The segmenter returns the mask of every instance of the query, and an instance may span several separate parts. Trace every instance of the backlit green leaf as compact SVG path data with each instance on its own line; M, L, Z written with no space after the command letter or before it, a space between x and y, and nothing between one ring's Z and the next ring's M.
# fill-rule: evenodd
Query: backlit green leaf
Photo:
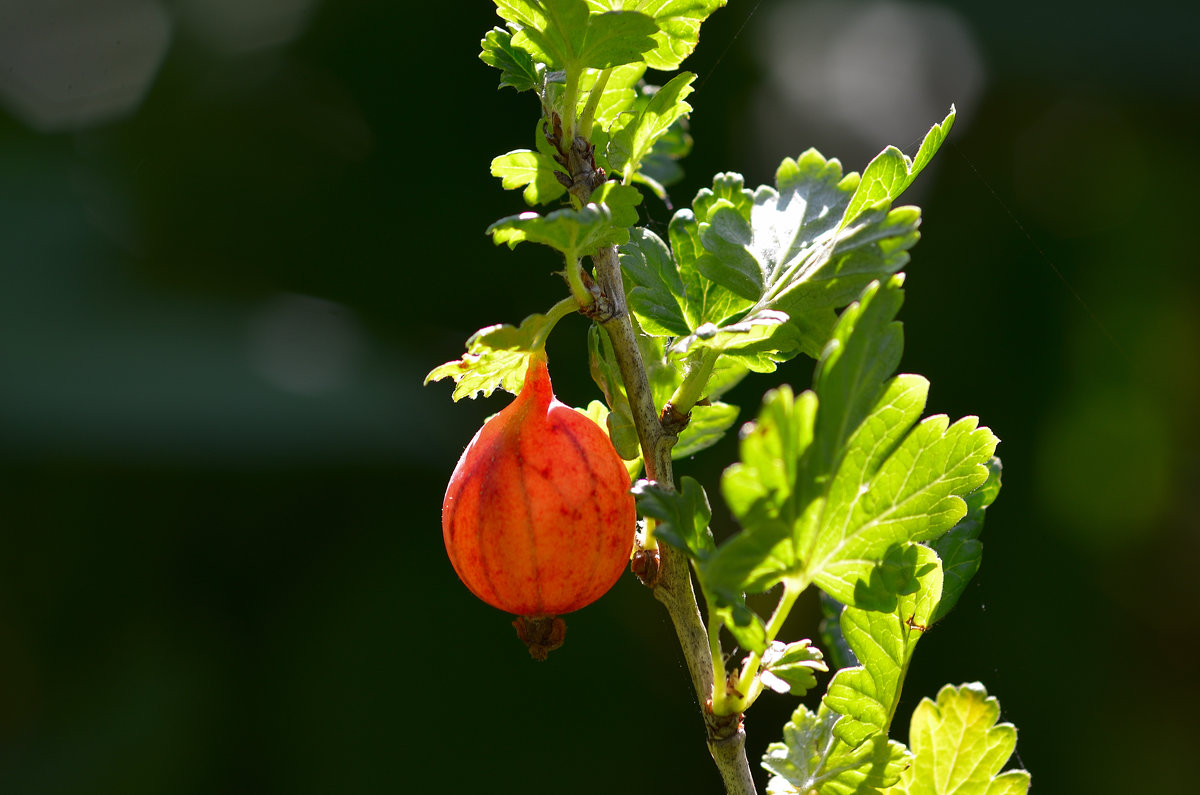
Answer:
M500 324L480 329L467 340L465 353L461 359L448 362L433 369L426 377L425 384L450 377L456 385L451 398L456 402L467 397L474 399L477 395L490 396L498 387L515 395L520 391L531 353L544 345L544 335L551 320L542 314L533 314L524 319L519 327Z
M840 621L843 635L859 662L859 666L838 671L829 685L823 704L846 717L835 726L834 735L851 747L857 747L875 734L887 734L899 700L901 688L914 648L928 626L941 594L942 572L936 553L924 546L910 545L917 554L920 570L915 591L899 597L892 612L887 613L846 607Z
M608 336L593 324L588 332L589 366L592 378L603 394L610 411L607 422L610 438L619 456L626 461L640 461L642 453L624 384Z
M606 68L643 60L643 54L654 49L658 45L653 37L660 32L658 24L648 15L632 10L622 10L595 13L584 0L495 0L500 17L521 27L512 40L513 45L529 51L534 59L554 69L577 70L587 68Z
M817 396L809 390L796 397L787 384L766 393L757 419L743 427L739 442L740 460L724 471L721 482L722 496L744 529L750 533L761 522L778 517L789 529L799 517L798 507L792 498L801 474L800 463L813 439L814 422L817 410Z
M931 621L937 622L954 607L969 582L980 567L982 554L982 543L978 540L982 530L985 511L998 494L1000 487L1001 466L999 458L993 457L988 466L988 480L965 498L968 510L967 515L947 533L930 544L942 559L945 579L942 597Z
M811 465L814 473L830 473L836 469L846 451L846 443L870 414L893 407L897 401L915 391L919 404L914 407L911 400L906 401L902 417L915 421L924 405L923 379L912 385L912 389L893 389L896 393L878 406L885 379L891 376L898 365L903 347L902 325L894 319L903 301L902 276L896 276L885 285L871 285L859 300L845 309L815 368L814 387L822 399L822 409L817 422Z
M812 646L810 640L804 640L788 644L777 641L772 642L762 657L762 666L760 676L764 685L776 692L802 697L817 684L815 673L828 671L820 650Z
M644 63L631 63L615 67L608 71L608 76L597 105L594 117L595 124L601 129L606 130L619 115L633 108L639 97L638 84L642 79L646 68ZM581 103L585 102L601 72L589 71L582 76L580 83ZM603 152L603 147L593 138L599 152Z
M590 16L584 45L578 53L578 65L590 68L609 68L625 64L642 62L644 54L656 45L652 37L659 32L658 26L652 18L636 11L612 11Z
M914 158L910 159L894 147L889 146L872 161L863 172L860 181L839 225L843 227L855 221L864 208L882 202L892 202L907 188L930 161L948 135L955 119L955 111L952 105L950 112L941 123L933 126L927 134Z
M513 44L530 52L534 59L553 69L580 68L576 55L582 49L587 30L589 11L585 0L495 0L498 12L501 17L520 26L520 30L513 36Z
M606 207L611 214L612 222L615 227L623 228L627 235L629 227L634 227L638 220L638 215L635 207L642 202L642 194L636 189L609 179L593 192L590 197L591 202Z
M553 159L540 152L534 152L527 150L516 150L494 158L491 164L491 173L502 180L502 186L506 189L514 189L524 187L523 197L528 205L544 204L559 198L566 193L566 188L554 175L563 171Z
M676 121L691 111L691 106L684 100L692 91L691 83L697 78L695 74L685 72L678 75L654 93L641 111L618 120L614 126L608 148L608 158L612 168L623 173L637 172L643 159L650 154L656 142L665 135Z
M769 744L761 765L772 774L767 787L767 795L810 795L815 792L821 795L876 795L897 781L908 762L909 756L903 745L889 740L884 734L876 735L858 748L851 748L835 736L834 727L840 716L822 705L816 715L802 704L793 714L791 719L784 727L784 741Z
M744 531L720 546L705 570L710 590L756 592L789 577L815 583L840 601L862 608L888 608L913 567L891 557L891 549L911 542L936 540L967 512L963 497L985 482L997 439L971 416L951 425L943 415L919 421L928 385L919 375L888 377L897 360L902 339L893 318L900 303L900 278L865 289L861 301L845 311L817 366L814 390L796 396L786 387L768 393L757 420L743 428L739 460L722 475L722 494Z
M543 80L542 69L535 64L529 52L512 44L512 32L498 27L490 31L481 42L480 58L487 64L500 70L502 74L499 87L511 87L518 91L532 90L538 87Z
M638 10L653 18L660 30L654 37L655 45L653 50L645 54L646 63L652 68L662 71L670 71L678 68L681 63L694 49L697 43L701 24L713 11L725 5L726 0L588 0L589 5L595 10L600 11L620 8Z
M1025 795L1030 785L1030 774L1023 770L1001 771L1015 749L1017 731L1010 723L996 724L1000 711L999 701L988 695L982 684L977 682L955 687L947 685L938 692L936 704L926 697L913 712L909 736L914 756L912 764L902 775L900 782L887 791L887 795Z
M611 211L604 205L589 204L580 210L568 208L560 209L543 216L533 211L503 218L492 224L487 230L496 244L506 243L511 248L524 241L536 242L555 248L569 260L579 260L602 247L624 243L628 238L628 229L614 225Z
M907 250L918 240L919 211L914 208L873 207L844 228L839 225L860 178L855 174L843 175L841 164L810 149L795 160L785 159L776 172L776 187L760 186L748 206L742 197L714 201L698 224L699 238L707 255L694 259L698 273L754 306L754 310L773 309L798 317L825 316L856 297L870 281L898 271L908 260ZM804 350L820 350L825 338L807 338ZM814 329L829 328L823 322Z

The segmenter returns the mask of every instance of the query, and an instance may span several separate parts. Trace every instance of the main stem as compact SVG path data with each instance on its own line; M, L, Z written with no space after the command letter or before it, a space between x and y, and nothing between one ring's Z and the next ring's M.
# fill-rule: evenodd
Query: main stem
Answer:
M717 715L712 710L714 671L710 644L692 584L688 558L667 544L658 544L658 572L642 580L652 587L654 596L666 607L677 633L706 726L708 747L724 782L728 795L757 795L745 750L745 736L741 714ZM592 255L596 283L593 303L584 310L598 322L609 337L628 398L642 453L647 477L665 489L674 490L671 449L677 439L675 421L668 432L655 405L633 325L627 307L619 257L615 246L603 247ZM565 156L571 177L570 196L580 206L586 206L593 188L604 181L605 176L595 163L593 146L586 138L567 138L558 145ZM564 105L569 119L564 129L576 129L573 103Z
M687 558L668 544L659 544L659 574L653 584L653 595L666 607L675 627L706 725L708 746L724 782L728 795L754 795L756 791L745 750L745 733L740 715L715 715L712 710L714 673L708 635L704 626L693 587ZM625 386L644 458L647 477L665 489L674 490L671 448L677 438L665 431L653 401L645 369L627 308L617 249L611 246L599 251L592 257L599 289L607 304L598 319L609 337Z

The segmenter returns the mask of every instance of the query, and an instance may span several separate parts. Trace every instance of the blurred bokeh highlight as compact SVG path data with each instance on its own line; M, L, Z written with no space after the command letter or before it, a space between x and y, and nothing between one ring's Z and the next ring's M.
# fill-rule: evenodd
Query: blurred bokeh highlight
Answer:
M445 383L421 387L427 370L457 355L474 329L544 310L564 294L550 251L496 249L482 230L525 206L487 173L492 156L532 145L537 102L507 90L477 57L479 38L499 21L490 2L405 4L387 0L0 0L0 757L0 793L718 792L694 698L665 612L628 576L601 602L569 617L568 643L544 664L531 663L504 615L472 598L448 566L439 531L440 496L460 450L504 398L452 404ZM908 270L904 369L932 379L931 411L977 415L1003 439L1004 488L984 528L985 565L954 613L922 642L896 723L903 739L912 706L947 682L983 681L1021 732L1017 752L1041 793L1185 792L1190 781L1200 686L1188 641L1200 632L1200 516L1191 502L1200 474L1200 289L1189 200L1200 165L1200 64L1190 3L1000 3L768 0L732 3L708 22L687 68L698 73L686 180L670 192L681 207L719 171L741 171L751 185L770 181L778 161L813 146L858 171L888 143L910 152L954 102L959 114L951 139L904 199L924 207L923 236ZM559 397L580 406L597 397L584 357L585 321L564 320L549 347ZM742 383L729 397L749 420L769 385L808 386L812 362L800 360ZM770 693L746 717L753 765L795 705ZM717 477L737 453L733 439L678 465L717 495ZM808 601L786 632L813 636L819 609ZM661 231L672 211L647 196L644 221ZM716 505L715 532L730 533L728 514Z

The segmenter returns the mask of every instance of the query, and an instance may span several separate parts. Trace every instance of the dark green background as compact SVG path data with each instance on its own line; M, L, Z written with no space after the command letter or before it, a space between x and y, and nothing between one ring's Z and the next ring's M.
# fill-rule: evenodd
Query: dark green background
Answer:
M447 385L420 386L428 369L455 356L474 328L544 310L564 293L548 250L494 248L483 229L524 205L487 174L493 155L531 145L536 108L531 96L495 91L496 74L477 61L478 39L496 22L490 3L325 0L294 42L238 55L216 49L181 12L159 71L135 114L73 129L34 130L17 113L0 117L0 793L715 792L720 788L667 616L631 577L571 619L568 643L544 664L531 663L502 614L472 598L451 572L439 534L440 496L458 453L499 400L451 404ZM1197 410L1200 405L1200 328L1193 192L1200 167L1194 13L1165 3L1026 2L949 4L976 44L984 72L978 95L961 103L954 135L910 195L924 207L923 238L908 269L904 368L932 379L931 411L979 415L1002 439L1006 486L987 519L984 567L955 612L920 645L896 725L902 738L912 706L944 683L982 680L1020 731L1018 755L1041 793L1183 792L1193 779L1200 689L1192 647L1200 625ZM770 164L814 144L855 171L888 142L911 151L937 114L894 140L841 139L816 117L779 151L750 142L752 96L764 79L765 3L738 2L714 15L688 68L700 74L691 126L698 145L673 196L682 205L718 170L741 170L752 184L771 180ZM584 321L563 322L550 347L559 396L580 406L596 396L583 359ZM332 382L288 391L255 358L266 324L284 360L333 367ZM768 693L746 718L752 762L776 739L794 701ZM730 441L678 466L710 487L736 453ZM732 394L747 419L773 377L756 376ZM786 632L795 638L815 633L814 605L805 602ZM807 386L812 363L797 360L779 371L796 388ZM670 213L652 198L644 206L653 225ZM718 505L716 531L731 529Z

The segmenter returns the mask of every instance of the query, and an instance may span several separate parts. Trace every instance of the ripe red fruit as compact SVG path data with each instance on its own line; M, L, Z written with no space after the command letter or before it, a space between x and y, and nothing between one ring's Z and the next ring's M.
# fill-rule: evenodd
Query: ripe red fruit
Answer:
M532 355L521 392L513 402L485 423L464 451L452 475L444 500L442 519L444 540L452 565L462 581L480 600L520 617L514 624L535 658L544 659L546 653L561 644L565 628L555 616L585 607L609 590L628 564L634 538L636 517L628 472L604 431L589 418L558 401L553 394L544 353Z

